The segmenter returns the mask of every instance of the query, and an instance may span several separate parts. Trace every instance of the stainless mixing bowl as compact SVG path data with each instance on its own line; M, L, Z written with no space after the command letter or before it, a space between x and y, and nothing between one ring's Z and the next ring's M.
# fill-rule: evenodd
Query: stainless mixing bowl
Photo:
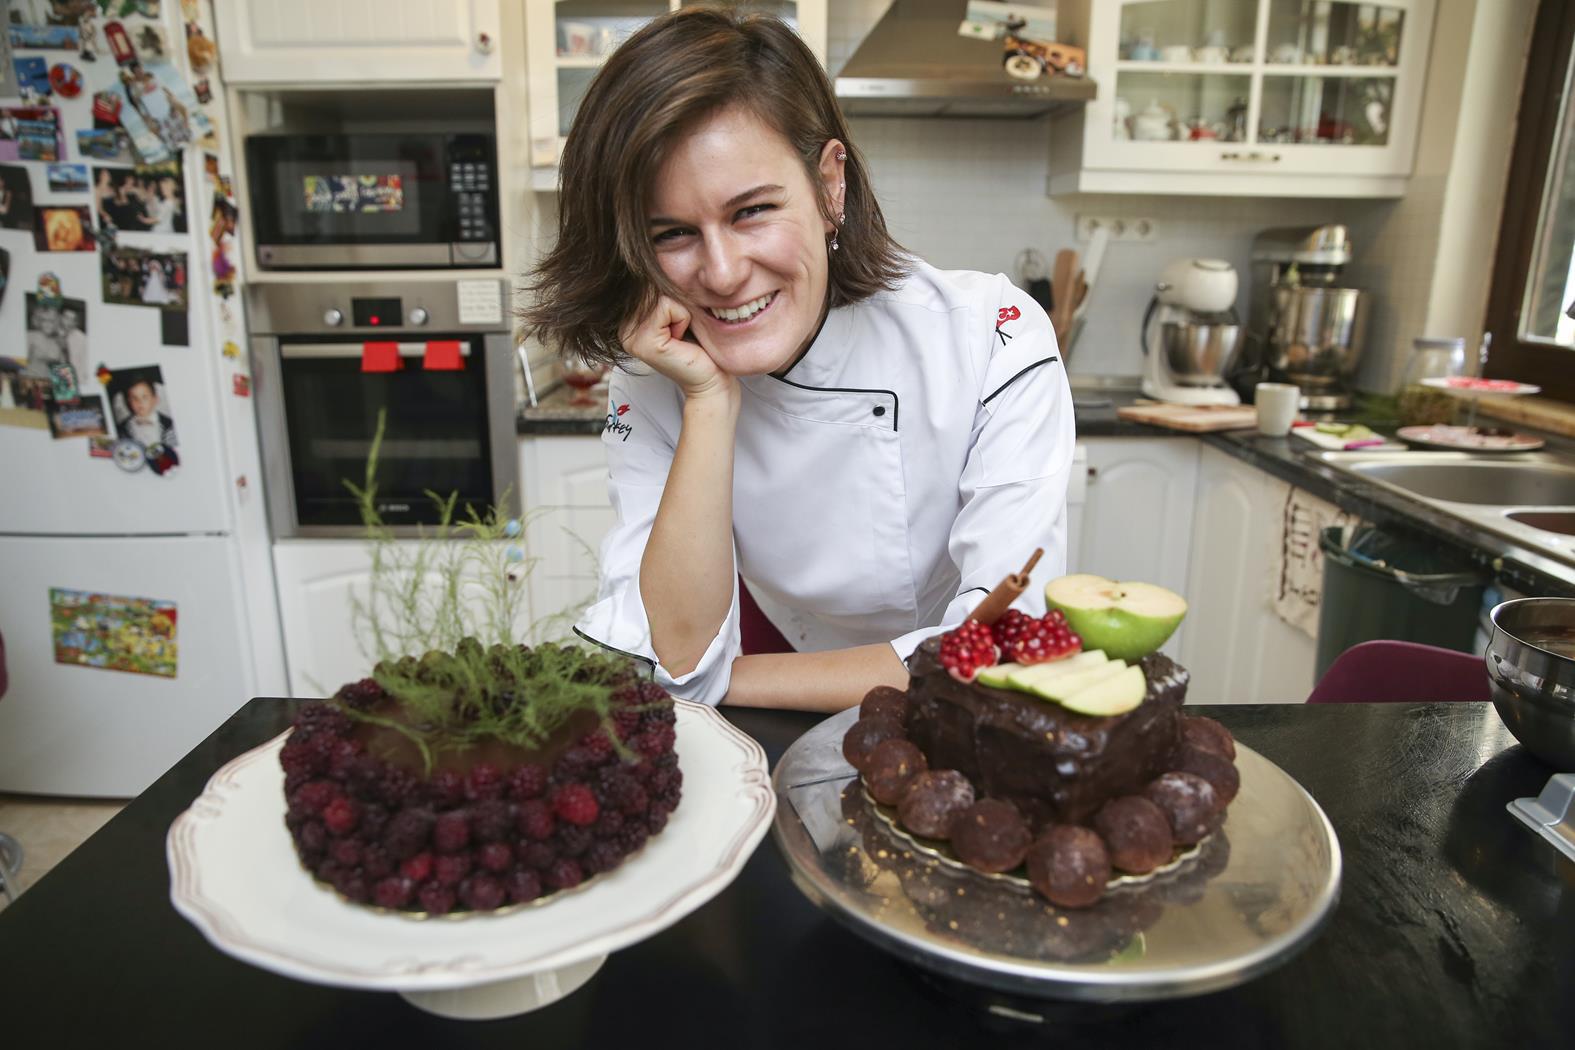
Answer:
M1228 368L1232 363L1241 329L1239 324L1165 321L1161 326L1161 341L1164 360L1171 377L1182 385L1205 386L1219 386Z
M1353 288L1302 286L1276 286L1272 291L1272 310L1266 362L1276 372L1284 373L1305 390L1344 385L1353 377L1361 358L1367 321L1367 293Z
M1575 653L1575 600L1559 598L1527 598L1503 602L1489 614L1493 629L1485 657L1493 703L1510 732L1529 751L1558 770L1575 772L1575 659L1547 648L1549 635L1565 632L1561 648Z

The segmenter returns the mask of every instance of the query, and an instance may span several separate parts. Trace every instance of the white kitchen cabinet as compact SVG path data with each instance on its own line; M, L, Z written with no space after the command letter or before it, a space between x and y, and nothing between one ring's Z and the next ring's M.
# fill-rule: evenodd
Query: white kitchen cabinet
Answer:
M1056 118L1052 133L1049 192L1341 197L1399 196L1412 169L1435 0L1079 0L1060 4L1062 39L1087 47L1089 72L1101 90L1087 106Z
M578 611L594 599L598 584L598 553L602 539L617 521L607 489L608 475L605 452L599 438L574 435L543 435L524 438L520 444L521 485L526 511L526 552L532 563L529 578L531 614L538 631L547 637L567 635Z
M557 189L557 166L566 135L585 91L608 55L627 37L656 16L684 5L684 0L523 0L529 82L530 161L532 186L544 190ZM743 0L734 7L773 14L794 25L815 56L824 64L826 51L827 0Z
M1068 571L1157 584L1186 595L1200 442L1186 437L1089 437L1082 440L1087 450L1086 488L1081 516L1079 544L1069 550ZM1165 646L1167 653L1178 653L1187 634L1190 617Z
M497 81L502 73L499 0L221 0L213 5L225 81L232 85L311 82L407 84L429 81Z
M1196 507L1186 595L1190 606L1180 660L1190 671L1189 703L1302 702L1313 686L1316 640L1278 618L1272 607L1277 547L1281 544L1285 511L1290 485L1217 449L1202 445L1197 474Z

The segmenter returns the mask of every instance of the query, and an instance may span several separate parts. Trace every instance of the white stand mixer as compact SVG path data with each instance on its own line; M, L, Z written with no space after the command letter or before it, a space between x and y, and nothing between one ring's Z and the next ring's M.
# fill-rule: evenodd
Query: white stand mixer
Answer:
M1141 339L1146 361L1142 386L1144 395L1163 402L1199 406L1240 404L1239 396L1224 380L1235 355L1242 328L1234 307L1239 282L1234 268L1225 260L1188 258L1174 261L1165 267L1144 316Z

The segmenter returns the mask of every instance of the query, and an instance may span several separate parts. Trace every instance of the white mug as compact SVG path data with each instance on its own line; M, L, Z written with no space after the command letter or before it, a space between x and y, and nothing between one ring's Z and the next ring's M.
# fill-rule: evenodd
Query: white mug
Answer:
M1301 391L1297 385L1265 382L1256 385L1254 396L1260 433L1269 436L1285 436L1290 430L1300 408Z

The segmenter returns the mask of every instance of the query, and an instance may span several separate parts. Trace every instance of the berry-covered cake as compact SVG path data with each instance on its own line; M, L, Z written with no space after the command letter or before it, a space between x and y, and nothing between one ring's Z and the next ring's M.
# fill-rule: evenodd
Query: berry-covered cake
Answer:
M1120 584L1094 577L1062 577L1045 588L1050 611L1037 618L1005 605L1026 583L1027 571L1006 581L962 626L923 643L909 660L909 688L877 687L866 697L843 742L843 755L861 773L865 790L878 804L895 808L895 821L916 836L945 843L958 860L986 874L1024 870L1029 884L1055 905L1083 908L1100 900L1113 874L1146 875L1217 831L1240 784L1231 734L1219 723L1182 714L1189 675L1158 650L1187 608L1179 596L1147 584Z
M631 661L567 646L493 646L487 650L468 638L455 651L380 663L371 677L341 688L332 701L305 704L280 755L285 774L286 823L303 866L351 902L431 915L486 911L535 900L615 868L662 830L679 801L682 779L675 751L675 710L669 694L640 675Z

